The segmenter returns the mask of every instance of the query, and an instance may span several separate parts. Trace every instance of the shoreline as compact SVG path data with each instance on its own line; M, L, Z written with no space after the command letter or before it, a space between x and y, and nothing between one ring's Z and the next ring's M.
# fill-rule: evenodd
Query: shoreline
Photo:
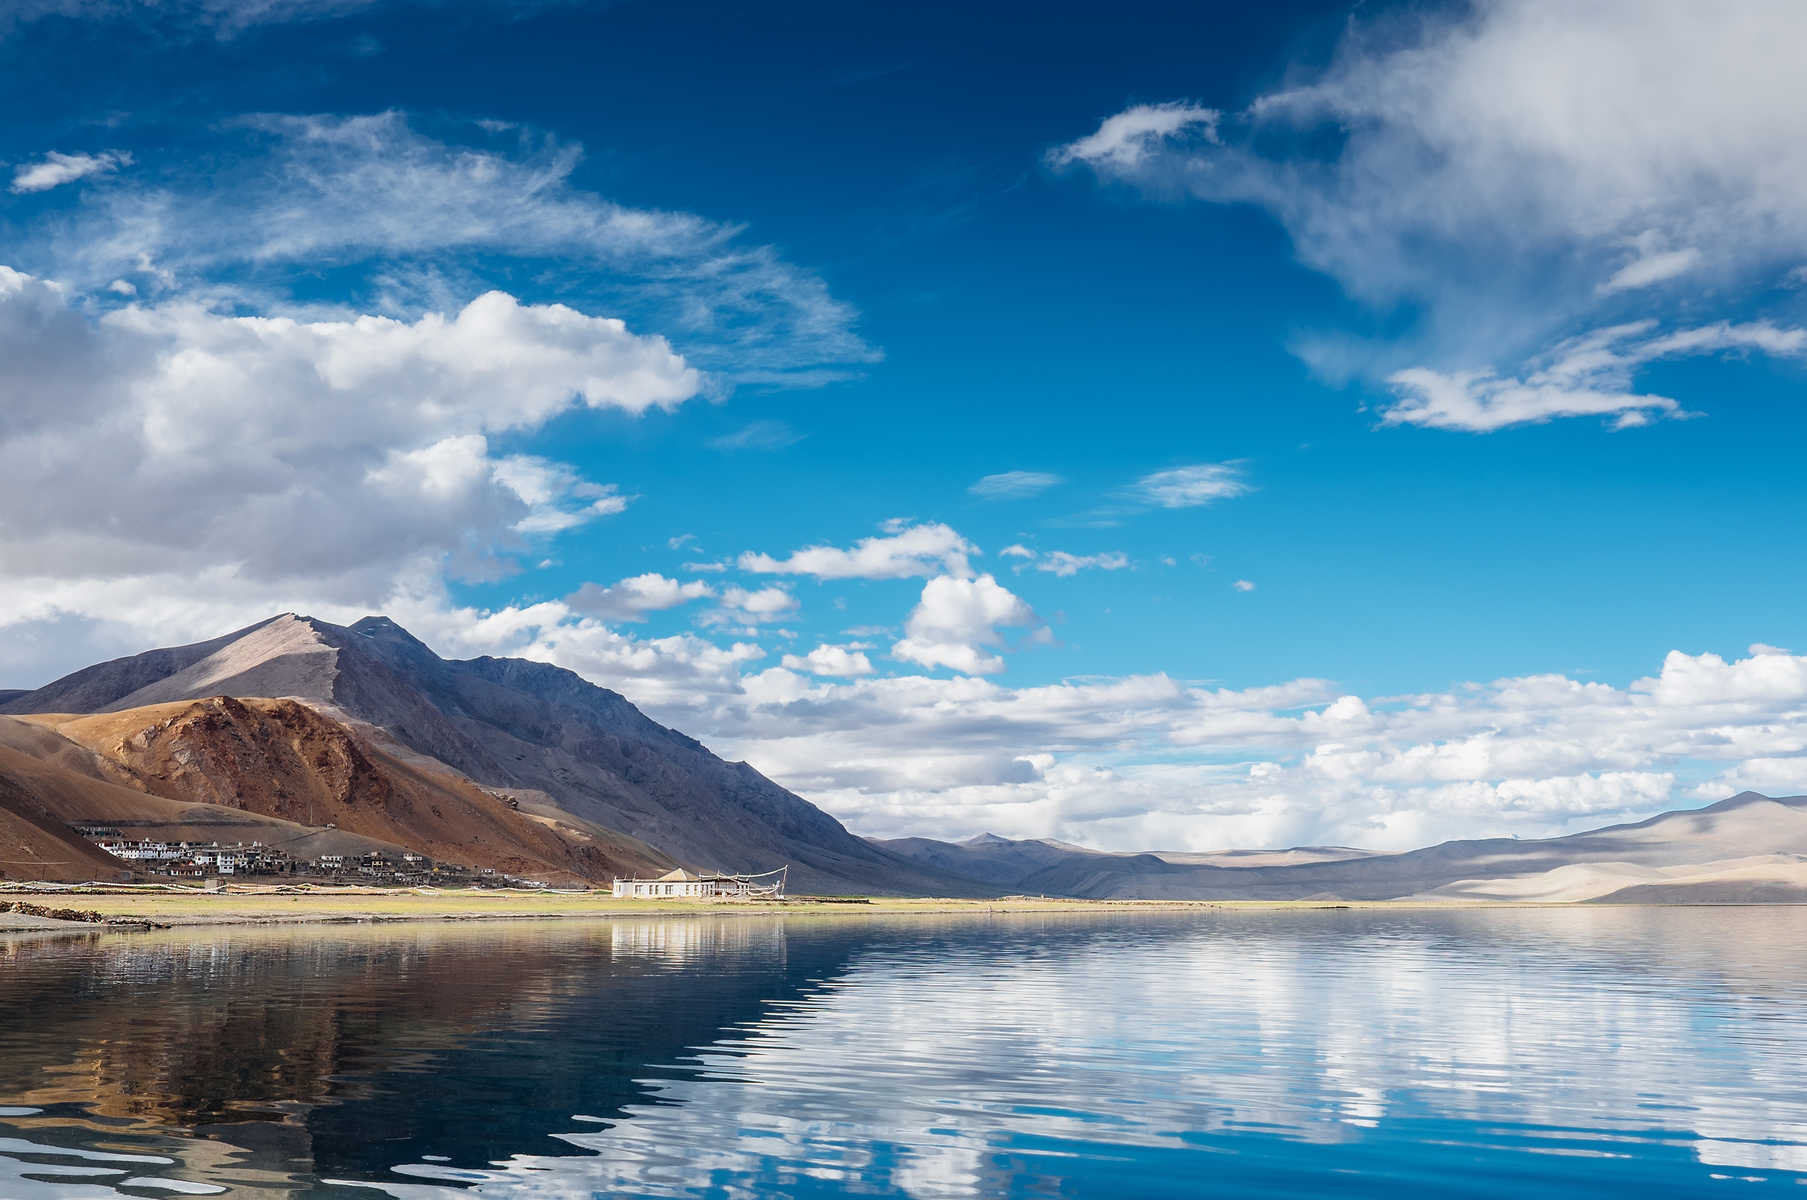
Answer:
M140 891L103 887L0 891L0 911L17 908L32 928L101 931L245 926L354 925L427 922L554 921L638 918L762 917L803 915L853 917L931 915L1139 914L1226 911L1442 910L1634 907L1692 907L1684 904L1443 900L1105 900L1023 897L988 899L912 898L798 898L781 901L689 900L629 900L601 893L524 892L485 890L423 892L411 889L374 889L351 891ZM24 930L24 921L0 922L0 933Z
M721 900L629 900L602 893L519 892L499 890L453 890L424 893L409 889L373 889L350 892L142 892L102 888L0 892L0 910L15 904L31 913L36 928L119 929L308 925L357 925L429 922L559 921L655 917L664 918L810 916L962 915L1103 912L1178 912L1224 907L1223 902L1014 898L985 900L934 898L796 898L780 902ZM53 921L38 915L53 907L73 918ZM1348 907L1313 902L1306 907Z

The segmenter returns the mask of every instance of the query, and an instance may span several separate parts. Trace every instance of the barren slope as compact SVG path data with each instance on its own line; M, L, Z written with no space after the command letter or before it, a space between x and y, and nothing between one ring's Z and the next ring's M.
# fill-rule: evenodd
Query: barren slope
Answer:
M47 729L8 718L0 718L0 834L1 878L56 881L115 880L126 878L130 869L69 830L70 823L93 822L117 826L129 836L168 840L215 841L259 841L314 853L361 853L371 850L397 850L401 847L342 832L317 832L287 822L227 808L178 802L147 794L109 780L106 767L93 753Z
M209 698L86 716L40 716L33 719L98 753L117 780L169 799L230 807L315 827L326 825L414 850L441 861L478 866L560 882L605 882L615 875L668 866L658 854L623 839L605 843L591 832L565 831L518 812L457 774L400 761L354 737L348 730L295 700Z

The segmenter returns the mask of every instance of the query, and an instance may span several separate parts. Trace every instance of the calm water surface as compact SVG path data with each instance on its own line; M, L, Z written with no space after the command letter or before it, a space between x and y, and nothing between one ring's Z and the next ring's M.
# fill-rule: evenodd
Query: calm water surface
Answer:
M0 1197L239 1196L975 1197L1807 1195L1807 909L1586 909L1437 913L1346 911L905 920L744 918L0 938Z

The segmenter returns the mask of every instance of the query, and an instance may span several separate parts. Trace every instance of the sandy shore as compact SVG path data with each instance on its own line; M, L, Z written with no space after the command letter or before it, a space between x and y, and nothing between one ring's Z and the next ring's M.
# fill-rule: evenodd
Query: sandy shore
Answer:
M1339 908L1352 906L1326 902L1251 903L1187 901L1110 901L1022 898L983 900L877 898L859 901L794 899L783 902L618 900L605 893L561 893L472 890L421 892L406 889L302 892L246 891L219 892L95 890L9 891L0 895L0 904L11 901L85 912L110 921L143 921L171 927L220 925L562 919L654 916L761 916L803 914L830 916L1068 912L1173 912L1245 907Z

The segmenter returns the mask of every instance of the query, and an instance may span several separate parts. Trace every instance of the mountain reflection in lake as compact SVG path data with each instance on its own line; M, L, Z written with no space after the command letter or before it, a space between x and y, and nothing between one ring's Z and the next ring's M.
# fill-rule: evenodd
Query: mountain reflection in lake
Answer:
M1455 911L1311 911L912 919L680 918L589 923L215 931L0 939L0 1198L134 1195L618 1197L1386 1195L1537 1196L1807 1191L1807 909L1599 909Z

